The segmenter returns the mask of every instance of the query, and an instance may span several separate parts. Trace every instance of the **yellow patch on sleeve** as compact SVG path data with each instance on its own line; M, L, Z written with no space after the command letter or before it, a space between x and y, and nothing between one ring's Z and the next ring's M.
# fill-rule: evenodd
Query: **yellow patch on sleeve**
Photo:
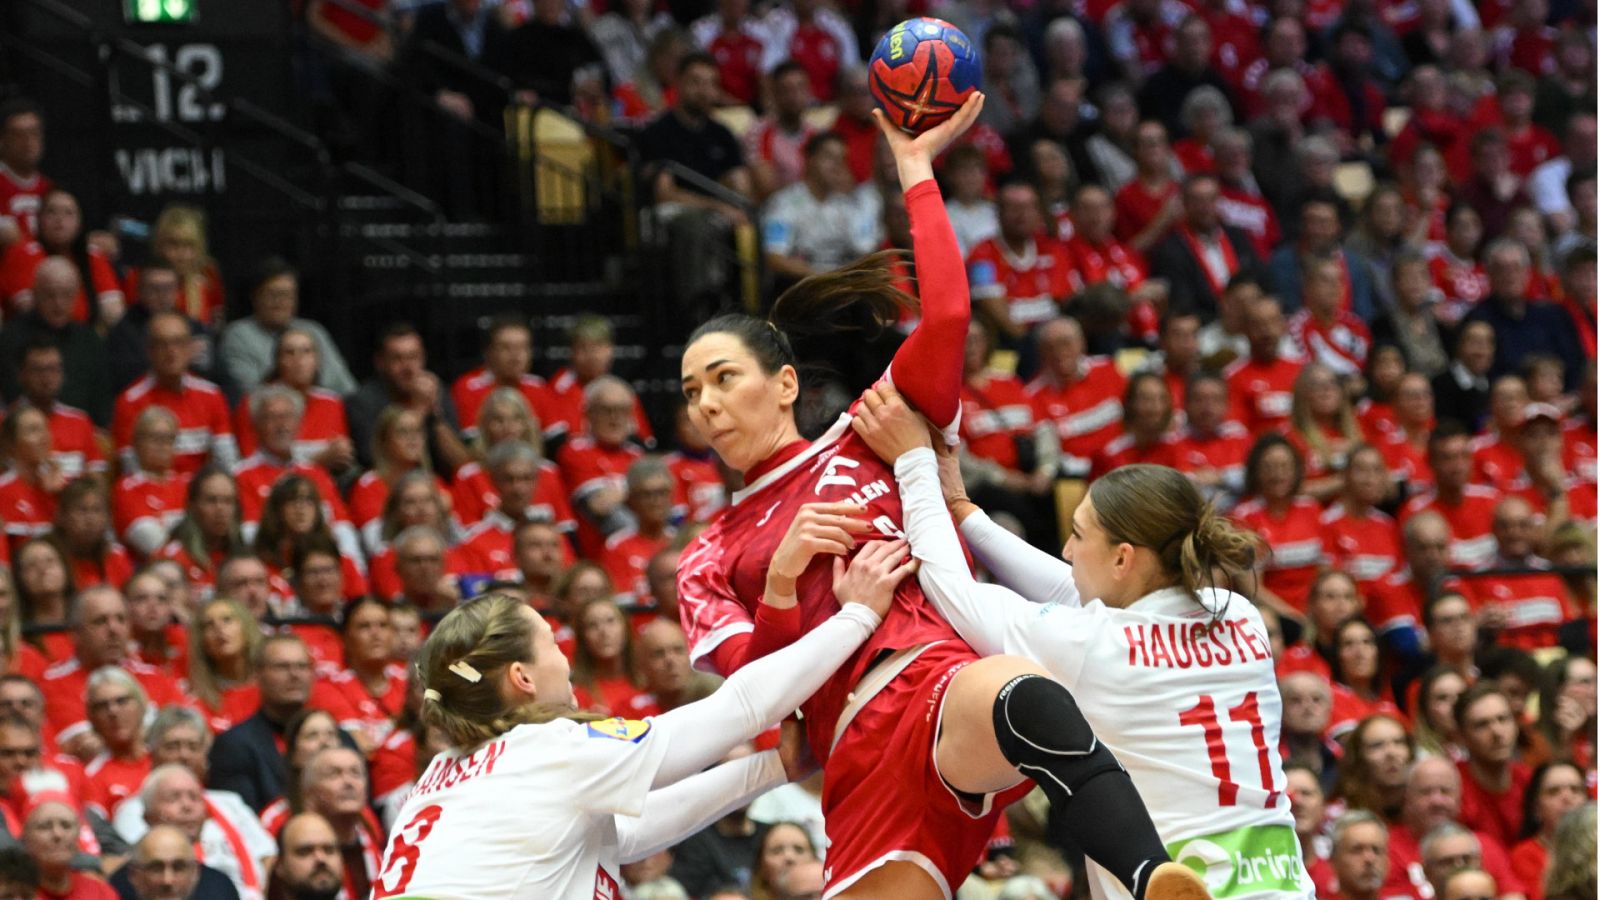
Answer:
M592 738L606 738L637 743L647 735L652 725L647 721L618 718L594 721L587 724L588 736Z

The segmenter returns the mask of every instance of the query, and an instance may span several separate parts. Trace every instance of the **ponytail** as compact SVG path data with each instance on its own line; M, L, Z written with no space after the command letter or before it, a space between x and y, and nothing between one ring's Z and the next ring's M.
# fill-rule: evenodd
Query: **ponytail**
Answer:
M1251 535L1235 527L1231 521L1217 512L1213 503L1205 500L1200 507L1195 528L1185 536L1180 548L1179 565L1182 587L1194 595L1202 586L1214 586L1214 573L1220 570L1236 586L1254 568L1255 544Z

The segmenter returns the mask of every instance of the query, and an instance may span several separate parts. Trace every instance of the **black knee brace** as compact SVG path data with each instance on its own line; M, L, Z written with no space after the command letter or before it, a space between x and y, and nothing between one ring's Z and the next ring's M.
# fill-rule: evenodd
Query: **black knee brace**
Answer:
M1058 682L1043 676L1028 674L1013 679L1000 690L993 707L993 722L1000 749L1010 763L1037 781L1051 780L1070 797L1090 780L1102 774L1124 771L1113 753L1096 739L1092 728L1084 718L1070 692Z

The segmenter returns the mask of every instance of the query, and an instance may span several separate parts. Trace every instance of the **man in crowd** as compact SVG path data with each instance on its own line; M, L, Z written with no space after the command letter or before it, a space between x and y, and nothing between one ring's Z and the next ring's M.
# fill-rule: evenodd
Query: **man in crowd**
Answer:
M374 361L374 375L344 401L351 435L361 466L372 466L371 447L377 421L384 408L392 404L413 410L424 417L428 447L436 470L454 472L471 458L456 432L458 420L453 403L437 375L427 369L427 354L421 333L410 323L398 322L386 326L380 335Z
M251 393L274 367L274 349L278 336L290 327L311 333L316 343L318 360L316 385L341 394L353 392L357 385L331 336L323 326L312 320L298 317L299 274L282 259L273 257L261 263L251 283L252 315L234 321L224 329L219 346L221 367L239 394Z
M272 895L290 900L336 900L344 886L344 865L337 837L328 820L316 813L297 814L286 822L279 835L279 851L272 875Z
M180 423L174 468L190 475L209 462L228 469L238 461L238 451L224 394L217 385L189 373L194 351L192 322L174 311L152 316L147 329L147 347L150 360L150 371L117 396L112 419L112 437L126 469L137 470L132 441L134 424L142 410L151 406L162 406L172 411Z
M76 267L65 258L52 257L40 263L34 274L33 308L7 320L6 327L0 334L0 389L9 402L19 396L19 373L23 348L41 341L53 342L60 350L65 375L60 400L69 405L86 411L96 423L103 426L111 420L112 396L103 340L90 325L74 321L72 315L75 299L81 287L81 278Z

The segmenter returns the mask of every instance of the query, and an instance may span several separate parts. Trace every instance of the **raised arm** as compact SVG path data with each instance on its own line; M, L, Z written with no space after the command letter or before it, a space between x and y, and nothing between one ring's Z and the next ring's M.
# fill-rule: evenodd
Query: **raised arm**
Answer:
M625 864L642 859L678 843L734 810L748 805L755 797L786 782L785 771L776 751L767 751L741 759L720 764L702 773L685 778L672 785L653 790L648 794L643 811L637 818L626 816L615 816L620 860Z
M878 110L873 111L893 153L910 218L922 320L896 353L889 369L889 378L922 414L943 430L956 423L959 407L963 348L972 310L963 258L933 175L932 159L974 123L983 106L983 94L974 94L952 118L913 138L889 123Z

